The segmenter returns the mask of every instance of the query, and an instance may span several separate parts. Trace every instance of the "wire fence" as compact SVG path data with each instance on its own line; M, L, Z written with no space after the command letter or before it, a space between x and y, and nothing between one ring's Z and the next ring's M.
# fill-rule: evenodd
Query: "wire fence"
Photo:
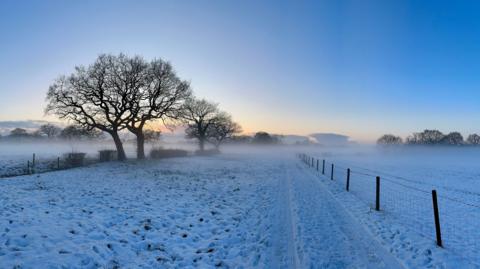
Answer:
M306 164L327 180L331 180L338 188L349 192L354 195L363 203L374 210L379 202L379 212L425 237L436 241L438 245L449 249L457 254L480 264L480 204L477 204L477 200L462 200L457 194L446 191L437 195L435 190L436 199L432 198L434 190L430 185L414 180L383 172L351 165L344 162L340 164L303 154L297 156ZM435 217L434 201L438 199L437 207L438 218ZM377 177L379 185L377 189Z
M34 153L33 153L30 158L12 160L6 164L1 165L0 170L0 178L4 178L35 174L43 173L74 168L93 164L99 162L99 159L86 157L83 153L71 153L56 157L52 156L40 156Z

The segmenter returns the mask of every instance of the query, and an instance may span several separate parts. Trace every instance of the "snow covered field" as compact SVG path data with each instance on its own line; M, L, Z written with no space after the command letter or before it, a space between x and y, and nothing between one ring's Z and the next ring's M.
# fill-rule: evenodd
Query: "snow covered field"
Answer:
M327 163L326 175L330 177L332 163L334 163L334 180L338 187L344 189L346 181L346 169L351 168L350 190L361 201L372 207L375 197L375 176L381 176L381 201L383 214L394 219L398 223L408 226L417 233L426 238L435 239L435 231L433 217L431 191L435 189L438 194L440 217L443 242L445 248L456 253L461 256L480 265L480 164L478 160L480 156L480 149L473 147L410 147L390 148L360 147L355 150L349 149L339 149L329 152L323 151L312 151L311 155L321 160L325 159Z
M34 141L24 142L0 141L0 177L25 174L27 170L27 161L32 162L34 152L36 156L36 162L35 171L40 172L54 170L57 166L57 158L60 157L61 166L65 154L73 152L81 152L86 153L86 158L92 161L98 160L98 151L103 150L110 150L115 149L113 142L109 140L103 141L50 141L42 142ZM174 148L193 149L192 145L176 143L164 139L161 144L167 148ZM134 158L136 154L136 145L132 142L127 142L124 146L127 156ZM152 147L156 147L155 144L146 143L145 148L147 155Z
M474 258L459 254L449 248L443 249L436 247L433 240L384 212L376 213L358 196L343 191L343 184L321 175L295 158L296 151L284 149L273 149L266 151L246 149L211 157L178 158L156 161L99 164L89 167L0 180L0 268L249 268L480 268Z
M221 162L210 158L182 158L159 162L112 164L15 178L1 181L0 190L1 211L0 260L1 268L37 268L40 263L42 267L95 268L101 267L114 268L122 267L132 268L209 267L254 266L263 267L267 262L268 235L265 231L271 223L268 217L272 194L271 186L276 184L274 179L269 176L279 169L271 163L260 163L255 158L250 161L233 157L224 158Z

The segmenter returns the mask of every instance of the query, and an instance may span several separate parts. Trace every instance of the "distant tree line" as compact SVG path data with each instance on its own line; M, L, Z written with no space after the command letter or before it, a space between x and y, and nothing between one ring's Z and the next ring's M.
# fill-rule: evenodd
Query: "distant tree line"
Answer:
M270 134L266 132L261 131L256 133L252 136L245 135L233 136L228 140L229 143L236 144L245 144L266 145L277 145L281 143L281 140L282 136L273 134Z
M10 131L8 135L2 137L3 139L20 140L62 140L91 140L103 138L103 133L95 129L85 129L80 126L72 125L62 128L52 124L43 124L38 129L29 132L27 129L21 128L16 128Z
M445 145L457 146L464 145L480 145L480 136L474 133L469 135L465 141L463 137L459 132L452 132L445 134L437 130L428 130L428 129L421 132L414 133L409 136L403 141L401 137L390 134L386 134L382 136L377 140L377 144L382 145Z

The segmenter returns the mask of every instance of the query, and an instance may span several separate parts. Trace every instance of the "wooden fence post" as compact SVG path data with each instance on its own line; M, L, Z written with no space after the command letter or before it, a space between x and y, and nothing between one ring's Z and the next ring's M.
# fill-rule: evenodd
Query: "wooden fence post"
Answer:
M334 165L332 162L331 169L331 180L333 180L334 169Z
M325 160L323 160L322 167L322 175L326 174L325 173Z
M376 178L376 197L375 210L378 211L380 210L380 178L378 175Z
M350 168L348 168L347 171L347 178L346 185L346 189L347 193L349 191L350 179Z
M57 157L57 170L61 169L60 168L60 157Z
M318 173L319 167L319 159L317 159L316 166L316 170Z
M35 168L36 158L35 153L33 153L32 160L32 174L35 173Z
M437 244L438 246L443 247L441 235L441 230L439 217L439 213L437 199L437 195L436 190L432 190L432 198L434 215L436 234L436 238Z

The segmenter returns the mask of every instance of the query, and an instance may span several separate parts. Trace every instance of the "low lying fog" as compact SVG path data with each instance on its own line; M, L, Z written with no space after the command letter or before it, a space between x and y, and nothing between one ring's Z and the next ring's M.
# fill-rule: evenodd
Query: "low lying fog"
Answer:
M385 147L370 145L354 145L342 147L305 146L287 145L274 146L234 145L223 145L220 150L224 153L264 154L266 158L273 158L293 156L298 153L305 153L318 159L334 163L340 167L363 171L368 170L379 175L391 175L405 177L411 180L427 183L436 186L446 186L462 182L461 188L469 188L480 192L480 185L478 181L480 177L480 147L404 146ZM0 171L16 161L24 163L31 158L34 152L38 159L55 158L69 152L83 152L92 157L98 156L98 150L115 149L113 142L109 140L103 141L35 142L22 142L0 141ZM194 143L185 143L161 141L160 142L146 145L147 157L151 148L160 147L171 149L185 149L193 152L198 146ZM129 158L135 158L135 142L124 142L125 149Z

